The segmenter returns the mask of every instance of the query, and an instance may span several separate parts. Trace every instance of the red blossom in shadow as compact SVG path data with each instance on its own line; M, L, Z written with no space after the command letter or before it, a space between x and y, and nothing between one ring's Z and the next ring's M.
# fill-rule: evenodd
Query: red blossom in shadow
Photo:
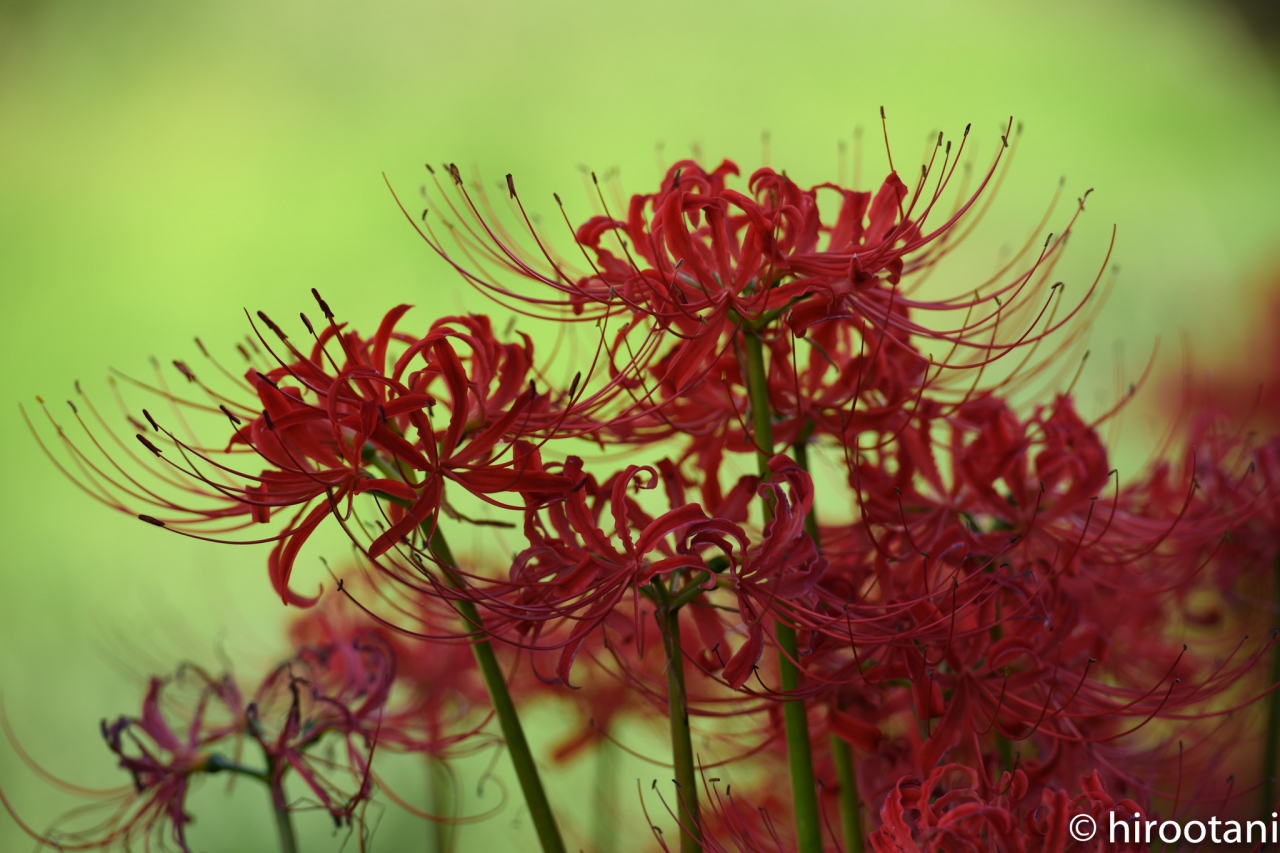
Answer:
M359 631L340 636L331 631L326 643L301 646L292 658L270 671L248 698L230 674L216 679L198 666L183 666L170 678L151 678L140 715L102 722L103 739L133 780L127 789L92 791L62 782L34 764L5 728L23 760L45 778L67 790L98 802L66 813L56 828L40 834L21 821L2 794L0 800L28 834L41 843L67 850L126 848L170 842L189 853L187 797L201 778L210 774L247 776L267 784L275 808L285 812L307 807L324 809L338 826L363 827L363 810L376 790L370 763L377 748L439 756L458 754L492 742L475 736L475 726L440 735L426 730L417 704L392 701L396 665L392 649L372 632ZM299 776L310 796L294 802L285 793L287 775ZM246 742L257 743L262 759L244 756ZM106 812L85 828L82 823Z
M1044 789L1038 798L1028 797L1027 778L1018 771L1001 780L1002 793L995 796L983 795L973 769L956 765L943 765L934 769L927 778L909 777L899 781L880 809L881 826L869 836L874 853L938 853L957 850L997 850L1003 853L1058 853L1111 850L1124 851L1146 851L1146 844L1110 844L1106 835L1111 809L1124 814L1126 819L1143 810L1130 800L1113 801L1096 773L1080 780L1082 793L1073 797L1063 790ZM1068 825L1073 816L1092 815L1101 831L1091 840L1082 842L1072 836ZM1017 805L1030 800L1027 806Z

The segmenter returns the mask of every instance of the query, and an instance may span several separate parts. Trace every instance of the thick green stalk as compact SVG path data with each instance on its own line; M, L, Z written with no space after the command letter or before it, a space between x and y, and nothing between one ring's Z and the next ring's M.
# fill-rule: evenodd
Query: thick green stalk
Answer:
M1267 700L1267 718L1264 759L1264 779L1261 793L1262 799L1263 814L1271 812L1277 806L1276 797L1277 775L1280 771L1280 687L1270 693ZM1273 580L1272 603L1277 609L1273 618L1275 630L1280 630L1280 556L1277 556L1273 565ZM1280 640L1277 640L1272 651L1270 679L1269 687L1280 683Z
M858 793L856 773L851 746L833 733L830 737L830 746L839 786L838 798L841 817L842 835L845 853L863 853L864 847L860 797ZM810 472L807 448L807 439L812 427L812 422L793 446L795 460L804 471ZM816 517L816 506L811 508L804 521L805 529L817 547L822 543Z
M701 829L697 790L698 782L691 739L683 657L680 638L679 611L669 605L669 597L660 580L652 585L661 603L657 615L663 640L668 686L669 716L677 801L676 814L680 830L680 853L702 853Z
M793 699L782 702L793 797L794 819L798 853L821 853L823 846L810 736L805 702ZM747 330L742 336L745 351L746 381L751 410L760 476L767 479L769 473L768 463L773 451L772 427L762 342L757 334ZM797 630L779 619L774 626L779 649L780 688L785 692L795 692L799 685ZM772 509L766 504L764 508L766 520L772 515Z
M278 832L281 853L297 853L298 848L294 826L292 820L292 814L288 808L282 808L275 805L273 799L273 813Z
M848 743L833 734L831 740L831 749L840 791L839 798L842 832L845 853L864 853L864 836L862 824L860 798L858 792L856 771L854 766L852 748Z
M430 813L439 818L444 818L453 812L453 793L452 778L443 759L427 758L427 780L429 788ZM429 850L433 853L451 853L454 827L443 820L429 821Z
M273 780L272 761L268 756L266 770L250 767L228 759L219 754L211 754L206 759L204 769L208 774L228 772L249 777L266 784L272 802L273 814L279 837L281 853L297 853L298 847L291 813L288 808L277 805L277 802L287 802L282 789L278 790Z
M486 686L543 852L548 853L565 853L565 847L553 812L540 779L539 773L500 665L492 646L486 637L480 615L474 603L463 597L453 602L454 608L473 630L471 647ZM431 536L431 547L441 564L446 579L451 586L461 589L464 581L457 575L457 564L438 525Z

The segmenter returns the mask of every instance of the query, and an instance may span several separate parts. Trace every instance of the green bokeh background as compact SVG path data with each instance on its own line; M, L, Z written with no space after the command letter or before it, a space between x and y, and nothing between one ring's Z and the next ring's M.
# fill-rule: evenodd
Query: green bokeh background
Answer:
M886 104L896 155L911 167L931 132L958 133L970 120L984 160L1010 113L1025 122L1026 138L999 202L955 275L958 287L991 268L1001 250L1024 240L1064 173L1070 198L1097 187L1064 270L1069 287L1083 285L1101 259L1113 222L1119 226L1120 283L1090 334L1095 356L1079 387L1087 408L1099 408L1139 372L1157 337L1164 338L1163 366L1176 369L1182 331L1202 357L1246 331L1259 284L1280 262L1280 77L1239 23L1212 6L1158 0L1019 2L766 2L342 3L326 0L47 2L0 3L0 444L6 452L0 501L0 681L6 710L23 744L52 771L90 785L122 782L96 732L98 718L137 710L140 675L222 650L248 672L279 655L281 609L268 590L261 551L204 546L167 535L96 506L56 474L25 431L16 404L68 398L75 378L102 397L107 366L145 373L148 357L192 357L195 333L212 345L244 334L243 306L288 318L311 307L308 288L316 286L345 317L367 326L396 301L433 314L485 307L411 232L383 183L382 172L406 197L415 195L424 161L475 164L491 179L513 171L529 206L552 213L552 189L580 214L589 214L579 168L618 169L624 187L646 191L658 175L654 145L679 158L698 143L708 159L735 157L749 172L759 161L761 131L771 132L771 162L806 183L835 178L837 142L867 127L866 178L883 176L877 108ZM267 808L247 787L226 801L220 785L207 785L195 801L199 850L271 849ZM0 787L39 827L72 802L38 779L0 744ZM528 849L528 824L514 805L491 823L465 830L461 849ZM423 828L390 807L377 840L380 850L423 849ZM1152 405L1127 417L1122 438L1134 460L1160 424ZM584 772L554 783L553 799L584 827ZM322 817L303 819L307 851L339 848ZM0 851L30 847L8 818L0 814ZM624 764L623 791L654 771ZM312 564L300 570L303 589L321 574ZM535 733L544 740L557 726L549 719ZM643 838L643 822L623 831Z

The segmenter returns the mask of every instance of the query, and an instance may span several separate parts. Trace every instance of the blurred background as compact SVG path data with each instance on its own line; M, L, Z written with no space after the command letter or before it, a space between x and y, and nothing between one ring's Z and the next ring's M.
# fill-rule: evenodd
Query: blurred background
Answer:
M1020 150L997 203L953 275L958 291L991 270L1003 252L1027 239L1064 175L1067 201L1095 187L1061 276L1080 294L1101 265L1115 224L1118 284L1089 333L1094 357L1076 390L1086 411L1100 412L1140 373L1160 338L1159 368L1176 373L1188 340L1198 360L1210 360L1248 332L1266 281L1280 277L1280 85L1274 6L1139 0L1021 3L1010 0L774 3L756 2L340 3L329 0L223 0L212 2L5 0L0 7L0 445L7 451L0 492L0 691L16 736L50 771L88 785L124 783L96 731L99 718L138 711L144 674L224 654L252 674L281 654L283 614L264 577L265 551L188 543L104 509L77 492L41 455L17 411L39 394L61 407L76 379L108 406L107 367L145 374L149 358L194 357L193 335L224 352L245 333L244 307L287 318L312 307L308 289L316 286L342 316L367 327L395 302L417 303L427 315L489 309L421 243L398 211L382 175L414 206L425 162L454 161L491 179L514 172L527 206L553 215L552 190L581 218L591 213L580 169L615 170L627 191L649 191L660 173L658 159L733 157L749 173L762 159L762 133L769 132L769 163L807 184L836 178L839 146L865 127L864 182L879 182L886 170L877 109L886 106L895 155L910 166L939 129L954 137L971 121L979 163L991 155L1010 114L1026 126ZM269 811L257 792L208 783L194 799L196 850L270 849ZM37 777L0 743L0 788L38 828L75 802ZM1133 470L1161 424L1160 388L1152 385L1122 423L1120 462ZM492 822L464 829L460 849L525 849L528 820L512 805ZM389 805L375 845L382 850L425 849L426 829ZM344 840L321 816L301 819L305 850L338 849ZM573 767L554 795L572 820L588 821L569 807L591 777ZM8 816L0 815L0 850L30 847ZM658 771L625 764L623 796ZM298 567L303 591L323 576L318 564ZM534 736L543 744L556 735L556 721L544 718Z

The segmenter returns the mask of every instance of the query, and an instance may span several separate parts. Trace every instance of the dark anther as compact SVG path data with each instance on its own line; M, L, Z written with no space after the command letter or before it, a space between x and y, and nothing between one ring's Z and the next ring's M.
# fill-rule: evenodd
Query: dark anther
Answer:
M315 335L314 329L311 323L307 317L304 312L300 312L299 316L303 323L309 334Z
M223 412L229 418L233 425L238 426L243 422L229 410L225 404L220 404L219 407Z
M162 521L151 516L139 513L138 518L143 521L149 524L160 527L166 527L166 524Z
M428 172L433 175L435 174L434 170L429 163L425 163L424 165Z
M161 455L162 451L151 442L147 438L141 434L136 434L136 437L141 444L150 451L157 456Z
M964 135L966 138L970 131L971 127L971 123L967 124L964 133Z
M510 196L511 199L517 197L512 174L508 173L506 176L506 181Z
M885 108L882 105L880 108L880 116L882 120L885 120L886 118Z
M84 395L82 390L80 381L76 380L73 385L75 392L79 395Z
M270 330L283 340L287 340L287 335L262 311L258 309L257 315L268 327Z
M680 185L680 178L682 173L682 169L677 169L675 173L673 178L672 191L678 190Z
M189 382L194 382L196 378L194 374L187 365L183 361L175 359L172 364L178 369Z
M576 373L569 389L568 395L571 399L575 394L582 376L580 371Z
M536 383L533 379L529 379L529 388L531 399L536 399L537 395Z
M428 209L424 208L421 215L421 221L425 221L429 212Z
M78 415L78 409L72 401L68 400L66 402L71 409L74 415Z
M200 351L205 357L209 357L209 354L205 346L202 341L200 337L195 337L194 341Z
M268 429L273 430L275 429L275 427L271 417L265 409L262 411L262 415Z
M593 184L598 185L598 179L596 174L593 170L591 173L591 177L593 182Z
M144 408L142 412L145 418L155 431L159 432L160 430L157 423L154 419L150 414L148 410Z
M316 288L311 288L311 292L326 318L332 321L334 316L324 299L321 297Z
M278 388L277 383L264 374L258 371L255 371L255 375L262 381L271 386Z
M447 167L456 185L463 185L463 180L461 176L460 171L456 165L451 163Z
M337 580L337 584L336 589L340 592L344 590L344 580L340 578Z

